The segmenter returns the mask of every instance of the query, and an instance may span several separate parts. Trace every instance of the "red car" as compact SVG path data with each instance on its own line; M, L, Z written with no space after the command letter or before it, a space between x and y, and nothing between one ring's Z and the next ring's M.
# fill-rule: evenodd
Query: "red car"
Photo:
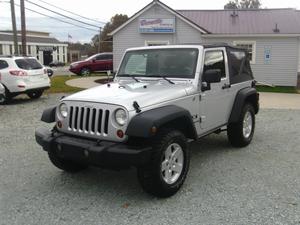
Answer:
M90 75L91 72L95 72L113 70L113 54L111 53L100 53L92 56L83 61L81 61L75 62L70 65L69 71L81 76L86 76Z

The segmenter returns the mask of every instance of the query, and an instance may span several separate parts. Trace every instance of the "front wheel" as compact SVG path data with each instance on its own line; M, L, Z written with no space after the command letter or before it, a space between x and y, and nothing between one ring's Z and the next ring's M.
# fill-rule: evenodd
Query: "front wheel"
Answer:
M80 72L80 76L89 76L91 74L91 70L88 68L82 68Z
M253 137L255 126L255 114L253 106L249 104L245 104L242 110L242 112L239 118L238 122L229 124L227 130L228 139L232 146L237 147L244 147L248 145L251 141Z
M37 99L41 97L43 93L43 90L39 90L35 91L32 91L27 94L29 98L30 97L32 99Z
M168 197L174 195L180 188L184 182L187 174L188 173L190 157L187 145L187 141L184 135L180 131L174 130L164 130L158 134L154 142L153 151L154 151L153 156L151 162L147 165L143 167L138 168L138 179L143 189L147 192L155 196L160 197Z

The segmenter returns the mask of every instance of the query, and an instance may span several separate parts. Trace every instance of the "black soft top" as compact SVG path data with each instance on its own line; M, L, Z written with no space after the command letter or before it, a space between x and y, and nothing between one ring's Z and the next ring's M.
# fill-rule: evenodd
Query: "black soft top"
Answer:
M246 81L252 80L254 79L250 64L248 51L242 48L237 48L239 47L229 45L225 43L218 43L214 44L202 44L202 45L205 49L214 48L218 48L222 47L226 48L227 55L228 61L229 72L230 82L232 84L240 83Z

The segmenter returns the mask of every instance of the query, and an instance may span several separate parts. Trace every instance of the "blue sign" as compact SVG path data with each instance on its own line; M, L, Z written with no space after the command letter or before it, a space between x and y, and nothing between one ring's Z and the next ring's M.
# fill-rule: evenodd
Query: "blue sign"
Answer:
M265 64L270 64L271 62L271 48L269 47L265 47L264 54L264 58Z

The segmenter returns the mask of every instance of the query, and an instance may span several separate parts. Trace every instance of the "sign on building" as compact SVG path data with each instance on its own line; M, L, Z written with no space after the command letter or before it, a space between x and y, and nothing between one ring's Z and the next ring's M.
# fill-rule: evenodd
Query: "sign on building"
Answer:
M175 31L175 18L167 19L159 18L151 19L147 18L149 19L140 19L139 22L139 29L140 33L174 33Z

